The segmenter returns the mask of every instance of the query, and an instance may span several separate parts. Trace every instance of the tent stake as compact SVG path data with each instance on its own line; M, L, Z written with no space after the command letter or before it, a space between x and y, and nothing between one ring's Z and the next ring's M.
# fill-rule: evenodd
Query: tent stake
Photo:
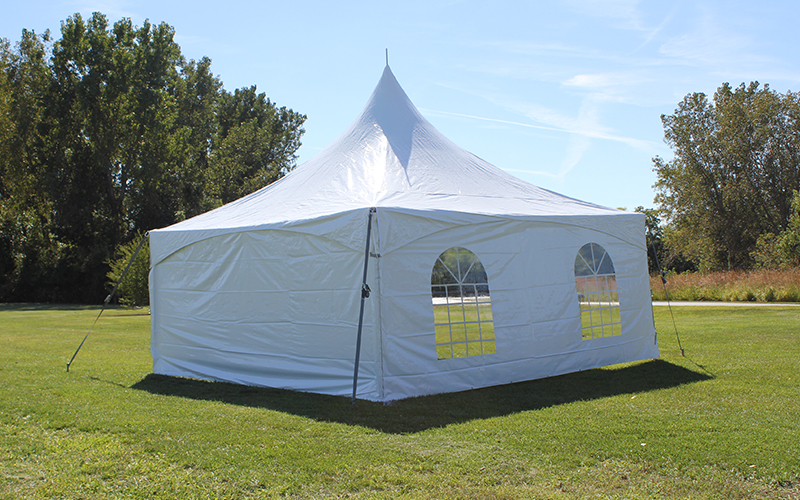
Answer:
M371 233L371 222L373 214L376 213L376 208L372 207L369 212L368 221L366 243L362 283L360 309L356 343L356 347L353 380L352 405L355 406L356 402L357 383L359 367L362 333L365 299L369 297L370 289L366 282L368 269L370 241Z

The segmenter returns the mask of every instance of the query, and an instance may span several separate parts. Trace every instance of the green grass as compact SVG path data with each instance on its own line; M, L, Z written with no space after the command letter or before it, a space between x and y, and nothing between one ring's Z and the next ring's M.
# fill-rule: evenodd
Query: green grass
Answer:
M152 375L149 351L149 317L144 310L113 309L104 313L68 374L64 367L96 316L97 308L0 305L0 497L5 498L513 498L798 498L800 494L800 308L682 308L674 313L686 357L681 356L666 308L655 309L662 358L540 380L460 393L417 398L384 405L361 401L352 409L349 399Z

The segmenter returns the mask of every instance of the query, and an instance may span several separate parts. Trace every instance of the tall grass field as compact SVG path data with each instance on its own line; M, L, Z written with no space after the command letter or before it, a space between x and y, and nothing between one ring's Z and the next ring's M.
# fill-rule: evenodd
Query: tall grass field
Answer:
M686 356L682 356L668 308L655 308L661 358L506 386L404 400L387 405L335 397L152 375L149 347L149 317L146 309L113 308L104 312L68 373L65 366L98 314L97 307L0 305L0 497L7 499L127 499L388 498L459 499L692 498L705 499L800 498L800 307L674 308L675 325Z
M686 273L667 276L666 291L659 276L651 276L651 288L654 300L663 301L667 299L678 301L706 301L779 303L784 302L800 302L800 268L745 271L734 271L707 273Z

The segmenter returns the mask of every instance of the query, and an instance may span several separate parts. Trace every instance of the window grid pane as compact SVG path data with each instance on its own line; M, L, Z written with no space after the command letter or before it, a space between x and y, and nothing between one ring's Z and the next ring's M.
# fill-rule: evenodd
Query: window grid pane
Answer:
M621 335L621 325L616 278L612 260L603 247L594 243L589 243L580 249L575 260L575 270L576 288L580 311L581 329L581 339L586 340L603 337Z
M431 286L436 344L437 359L446 359L496 353L496 348L492 310L487 275L479 259L469 250L459 247L454 247L442 253L434 264L431 279Z

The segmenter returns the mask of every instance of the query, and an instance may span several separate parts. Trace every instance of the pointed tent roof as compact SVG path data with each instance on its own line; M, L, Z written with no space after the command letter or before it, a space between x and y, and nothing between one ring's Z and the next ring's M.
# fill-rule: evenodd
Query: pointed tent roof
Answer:
M522 181L459 147L445 137L421 115L401 87L387 65L379 82L361 114L344 133L319 154L274 183L238 200L160 231L229 230L236 228L264 229L369 207L405 209L426 212L442 211L489 215L534 217L620 214L619 211L567 197Z

